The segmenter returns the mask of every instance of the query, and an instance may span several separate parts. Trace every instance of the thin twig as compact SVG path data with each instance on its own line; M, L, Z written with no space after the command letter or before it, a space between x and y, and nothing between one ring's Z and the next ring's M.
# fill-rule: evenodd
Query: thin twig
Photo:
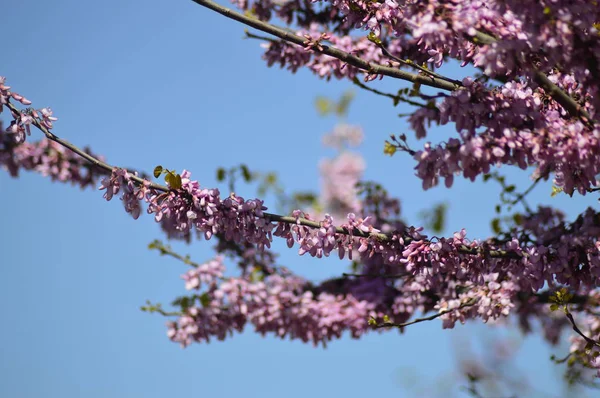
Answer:
M372 92L375 94L391 98L391 100L404 102L414 106L423 107L427 107L427 104L422 104L418 102L407 99L402 96L398 95L394 95L389 93L385 93L378 90L370 87L363 83L357 78L353 78L353 83L358 86L362 89Z
M257 35L252 33L247 30L245 30L246 38L259 39L259 40L268 41L272 43L276 43L278 41L276 40L268 37Z
M67 141L57 136L51 132L34 117L32 124L40 130L48 139L57 143L77 154L95 166L100 168L110 173L116 168L94 157ZM160 184L150 183L148 187L164 192L168 192L169 188ZM13 113L13 115L20 115L21 113L10 101L5 104ZM145 180L135 175L130 175L131 180L143 186Z
M566 315L572 325L572 329L584 339L587 343L595 346L600 347L600 343L593 339L587 336L580 330L576 324L574 319L571 313L567 310Z
M462 304L458 307L442 311L436 314L426 317L418 318L412 321L396 324L398 323L386 322L374 325L375 330L376 329L388 327L393 327L402 328L418 323L433 320L439 317L454 311L467 307L473 306L477 301L476 299L472 299Z
M159 251L161 255L167 255L172 257L182 262L195 268L200 267L200 264L191 260L189 256L184 256L172 250L170 246L163 244L160 240L155 240L149 245L149 249L155 249Z
M526 210L526 211L531 212L531 210L529 206L525 200L525 198L537 185L542 179L542 177L538 177L524 192L516 196L516 197L511 204L513 206L522 201L523 204Z

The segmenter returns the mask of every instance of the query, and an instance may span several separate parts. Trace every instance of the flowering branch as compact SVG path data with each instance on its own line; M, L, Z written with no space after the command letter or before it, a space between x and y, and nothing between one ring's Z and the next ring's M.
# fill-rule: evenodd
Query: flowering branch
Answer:
M110 174L116 168L100 160L67 141L55 135L44 125L36 118L31 118L31 123L36 127L50 140L57 143L80 156L98 168L102 169ZM7 101L6 105L11 111L15 119L19 117L23 112L19 111L12 103ZM149 183L148 187L160 191L167 192L170 188L154 183ZM134 175L130 175L131 180L141 185L148 181Z
M110 165L85 152L74 145L50 132L45 126L40 123L37 119L33 118L32 124L44 133L47 138L65 147L101 169L112 173L119 168ZM401 238L406 245L414 241L413 237L406 234L390 233L386 234L375 231L367 231L356 228L340 227L336 227L332 226L333 230L337 234L360 238L369 238L381 242L390 242L395 239ZM520 253L503 250L491 250L480 247L468 247L467 245L461 244L456 248L459 253L471 255L484 255L491 258L506 258L519 259L528 254ZM319 229L323 228L323 222L310 220L304 217L286 216L271 213L263 212L263 216L267 222L276 222L293 225L299 225L315 229ZM174 191L171 188L145 180L134 175L127 176L136 184L147 188L166 193ZM7 105L12 112L14 117L18 117L21 113L12 103L8 102ZM426 239L423 243L430 243Z
M340 60L365 71L371 74L383 75L424 85L445 90L452 91L456 90L459 86L444 80L429 76L425 76L418 74L414 74L390 67L370 63L358 57L346 52L333 47L322 45L318 47L312 47L313 51L325 54ZM210 9L226 17L237 21L254 28L273 35L291 43L304 47L306 46L307 39L276 26L241 14L220 5L210 0L192 0L197 4Z
M586 110L571 97L548 78L545 74L534 67L534 79L546 92L549 95L573 116L582 118L583 122L590 127L594 126L594 121ZM496 38L492 36L479 31L475 31L475 34L469 38L473 43L478 44L490 45L497 42Z

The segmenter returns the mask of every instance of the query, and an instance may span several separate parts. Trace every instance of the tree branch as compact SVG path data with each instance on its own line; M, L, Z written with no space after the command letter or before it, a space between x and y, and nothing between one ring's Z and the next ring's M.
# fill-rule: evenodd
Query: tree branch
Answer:
M594 121L586 110L565 92L552 82L549 79L545 74L534 67L534 81L541 87L557 102L574 117L579 117L588 127L592 127L594 125ZM489 45L498 42L496 38L490 35L477 31L474 36L469 36L469 38L473 43L478 44Z
M40 130L48 139L57 143L77 154L96 166L111 173L119 167L110 165L94 157L65 140L60 138L50 131L35 118L32 118L32 124ZM406 245L415 240L401 231L397 231L387 234L383 233L365 232L355 228L352 231L344 227L335 227L336 233L346 235L363 238L373 238L379 241L384 242L390 241L395 237L401 237ZM481 247L475 248L466 246L464 244L457 247L459 253L471 255L481 255L492 258L504 258L521 259L522 255L518 253L504 250L491 250ZM266 219L271 222L278 222L295 225L300 225L317 229L322 227L321 222L290 216L284 216L276 214L264 212L263 214ZM134 175L130 175L130 179L140 186L145 184L152 189L163 192L171 192L170 188L159 184L153 183ZM18 117L21 113L11 102L7 102L6 106L10 109L14 117ZM423 239L427 243L431 241Z
M460 87L460 86L438 78L411 73L398 69L377 64L370 63L356 56L333 47L322 45L313 47L313 51L331 56L357 68L372 74L383 75L403 80L449 91L453 91ZM192 0L197 4L210 9L226 17L237 21L264 32L275 36L288 42L302 46L306 46L306 38L294 34L284 29L248 16L243 15L220 5L210 0Z
M32 118L32 124L40 130L46 137L48 139L55 142L77 154L95 166L110 173L116 168L90 155L76 146L52 133L35 118ZM11 102L7 102L5 105L9 108L15 117L22 113ZM169 188L160 184L150 183L149 187L164 192L168 192ZM135 175L131 175L130 178L135 182L143 186L145 180Z

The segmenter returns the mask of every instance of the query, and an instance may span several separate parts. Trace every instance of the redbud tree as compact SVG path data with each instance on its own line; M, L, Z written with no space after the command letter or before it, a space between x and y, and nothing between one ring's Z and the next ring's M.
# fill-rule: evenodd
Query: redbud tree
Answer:
M526 332L538 321L548 342L556 344L562 332L570 329L570 350L556 362L568 362L568 370L574 378L584 369L600 370L600 214L591 207L570 221L559 209L547 207L530 208L526 197L538 182L551 180L555 195L590 195L600 190L600 116L600 3L587 0L431 0L427 1L377 0L281 0L233 1L238 12L209 0L192 0L199 5L254 29L246 36L261 41L267 66L277 65L293 73L305 67L323 80L347 80L366 91L412 107L407 117L412 130L381 143L384 154L413 158L415 178L421 179L424 191L442 183L450 189L456 178L494 180L502 185L503 203L523 210L493 222L495 237L468 237L465 229L446 237L426 236L424 229L401 220L399 201L378 183L360 180L365 166L361 157L345 149L361 142L362 133L359 127L341 124L323 141L340 151L337 157L321 164L322 188L320 195L288 195L278 190L269 174L263 179L261 193L274 188L286 213L271 211L261 198L250 199L198 184L189 170L175 171L164 164L146 172L106 163L101 155L78 147L61 137L51 108L37 108L4 77L0 77L0 110L9 122L0 129L0 166L14 178L24 171L35 171L56 181L102 190L105 200L119 199L131 217L152 216L169 240L214 241L215 257L201 264L177 253L158 240L149 246L191 266L182 277L187 293L173 300L172 309L149 303L141 309L167 316L168 338L182 346L224 339L249 325L257 332L324 346L347 332L356 339L371 331L402 330L410 325L438 318L445 329L470 320L488 323L513 323ZM321 258L335 256L350 262L352 271L316 285L278 264L270 243L279 238L300 255ZM499 166L519 168L531 176L532 186L519 192L495 171ZM221 181L257 179L247 167L216 170ZM448 125L456 131L446 142L427 141L431 127ZM477 72L459 79L447 77L443 68L454 61ZM373 86L373 80L404 84L400 91L384 91Z

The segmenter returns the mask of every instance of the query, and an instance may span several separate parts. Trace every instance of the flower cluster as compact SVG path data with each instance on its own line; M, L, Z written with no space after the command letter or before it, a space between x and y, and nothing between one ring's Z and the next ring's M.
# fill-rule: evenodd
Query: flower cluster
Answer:
M465 87L444 98L435 111L430 109L418 111L410 121L420 137L424 135L425 125L433 122L442 125L453 121L461 138L450 138L447 143L439 145L425 144L424 149L415 153L417 176L422 179L424 190L437 185L439 178L444 178L447 187L451 187L455 175L459 173L473 182L477 176L489 172L492 166L504 164L516 165L522 169L535 165L534 177L547 177L551 172L555 173L554 183L570 195L575 191L584 194L597 185L596 177L600 172L600 129L587 127L581 120L566 119L557 108L556 104L544 105L544 92L538 89L534 91L525 83L510 82L495 90L485 90L482 84L466 79L462 82ZM557 83L569 82L573 79L560 80L556 78Z
M21 169L37 172L44 176L49 177L54 181L67 182L84 188L96 185L100 178L105 175L105 171L94 166L80 156L67 149L58 143L45 139L33 143L27 142L20 143L16 134L6 131L0 121L0 167L5 167L12 177L17 177ZM103 160L102 156L95 155L89 149L85 149L86 153L98 159Z
M188 290L195 289L199 289L203 286L211 286L219 279L223 277L225 269L222 256L216 256L214 259L195 268L182 275L182 278L185 282L185 288Z
M366 320L369 316L383 316L385 303L381 296L371 301L362 296L356 283L347 281L349 287L341 292L330 291L326 284L315 287L304 280L287 272L282 274L272 274L259 281L252 281L249 277L227 278L222 277L224 269L220 256L184 274L186 288L199 289L204 288L199 303L185 308L185 313L175 322L168 322L168 335L171 340L186 346L193 342L207 342L212 338L223 339L234 331L241 331L247 323L252 324L257 332L265 335L270 333L281 338L287 337L315 344L324 344L341 336L343 332L350 331L352 337L357 338L368 331ZM404 320L411 315L402 311L393 319Z

